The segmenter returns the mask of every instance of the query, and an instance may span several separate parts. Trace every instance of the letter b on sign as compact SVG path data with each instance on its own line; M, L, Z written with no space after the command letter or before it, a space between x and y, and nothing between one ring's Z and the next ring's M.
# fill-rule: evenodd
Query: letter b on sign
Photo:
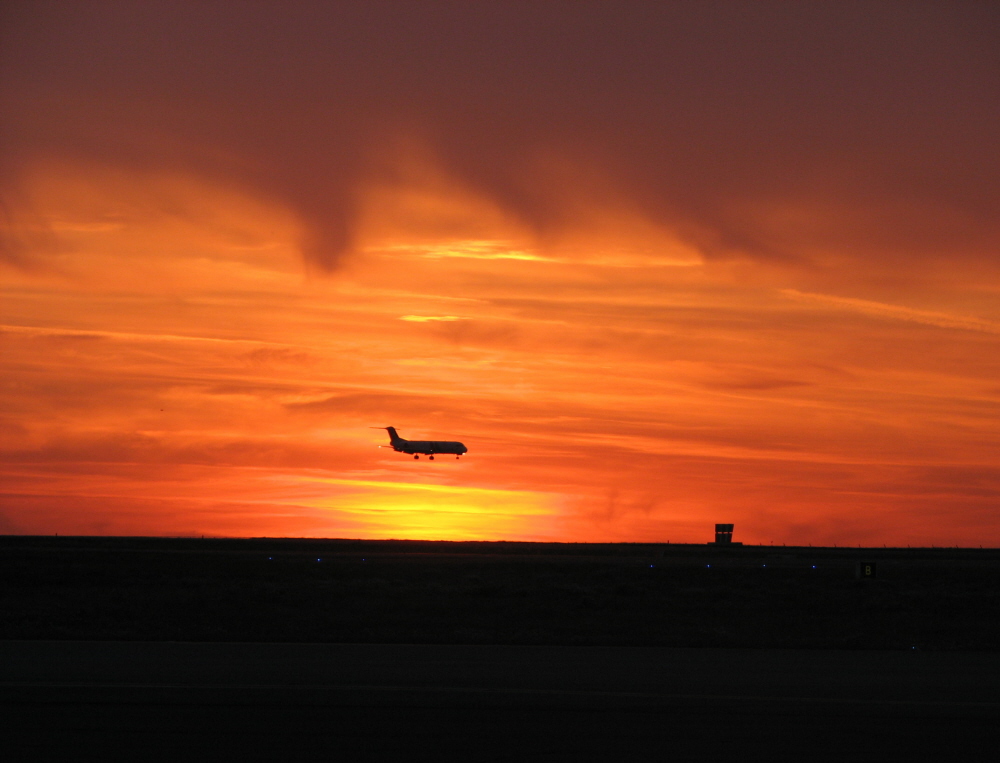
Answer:
M877 576L877 566L875 562L859 562L857 566L856 575L859 579L875 579Z

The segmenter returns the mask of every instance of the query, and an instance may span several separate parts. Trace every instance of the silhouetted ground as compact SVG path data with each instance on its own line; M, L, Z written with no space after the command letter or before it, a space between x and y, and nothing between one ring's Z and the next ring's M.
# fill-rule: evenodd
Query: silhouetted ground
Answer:
M390 643L960 650L997 650L1000 645L1000 550L958 549L858 549L570 544L472 543L255 539L72 538L0 537L0 639ZM877 580L855 579L858 560L877 562Z
M916 651L705 649L357 644L0 641L0 708L4 761L73 760L95 757L133 761L239 760L454 761L462 763L620 761L842 761L882 763L923 761L994 761L1000 736L1000 654Z

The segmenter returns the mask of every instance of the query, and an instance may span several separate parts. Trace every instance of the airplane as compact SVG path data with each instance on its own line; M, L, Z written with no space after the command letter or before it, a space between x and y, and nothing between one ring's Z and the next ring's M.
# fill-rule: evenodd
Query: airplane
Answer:
M429 455L430 460L434 460L434 454L455 454L457 459L468 451L464 443L453 441L425 441L407 440L399 436L394 427L371 427L388 430L392 449L397 452L413 454L414 459L419 459L419 454Z

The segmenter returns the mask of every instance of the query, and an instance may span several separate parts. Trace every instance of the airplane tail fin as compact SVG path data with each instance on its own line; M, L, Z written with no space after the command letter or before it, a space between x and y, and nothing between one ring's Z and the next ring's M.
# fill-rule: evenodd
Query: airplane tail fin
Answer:
M382 429L386 430L389 434L391 443L395 445L404 439L399 436L394 427L389 426L387 427L371 427L369 428Z

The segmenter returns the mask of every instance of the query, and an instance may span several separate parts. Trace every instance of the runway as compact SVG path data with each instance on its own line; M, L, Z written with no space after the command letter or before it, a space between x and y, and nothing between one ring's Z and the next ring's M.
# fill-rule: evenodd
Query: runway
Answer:
M425 645L0 641L0 689L6 749L18 760L79 759L90 748L119 759L282 759L304 755L347 760L574 761L583 760L896 760L933 759L994 760L1000 735L1000 654L990 653Z

